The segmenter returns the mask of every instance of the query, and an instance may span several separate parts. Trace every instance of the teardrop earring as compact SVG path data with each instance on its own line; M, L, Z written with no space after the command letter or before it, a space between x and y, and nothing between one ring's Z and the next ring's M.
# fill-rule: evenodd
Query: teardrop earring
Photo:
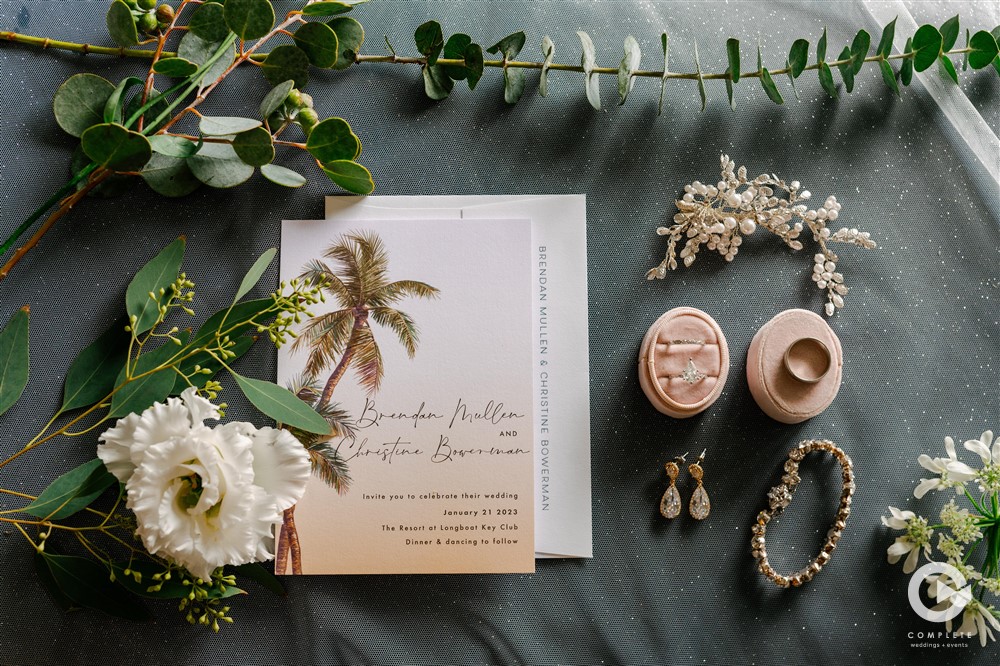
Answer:
M661 500L660 507L660 512L663 517L670 519L676 518L680 514L681 508L681 500L680 495L675 483L680 471L679 465L683 463L687 454L686 452L684 455L677 457L671 462L665 463L665 469L670 481L669 485Z
M697 481L697 486L692 495L689 506L690 515L697 520L703 520L709 516L711 506L708 494L703 485L703 469L701 465L705 457L706 449L698 458L696 462L689 465L688 469L691 477Z

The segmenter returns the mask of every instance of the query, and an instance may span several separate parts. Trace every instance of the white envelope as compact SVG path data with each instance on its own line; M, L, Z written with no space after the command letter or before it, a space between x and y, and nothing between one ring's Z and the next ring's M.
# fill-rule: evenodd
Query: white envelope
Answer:
M533 222L534 297L536 422L535 427L535 549L537 558L592 558L592 519L590 467L588 315L587 300L586 205L585 195L493 196L467 195L459 196L405 196L327 197L326 219L358 220L451 218L488 219L530 218Z

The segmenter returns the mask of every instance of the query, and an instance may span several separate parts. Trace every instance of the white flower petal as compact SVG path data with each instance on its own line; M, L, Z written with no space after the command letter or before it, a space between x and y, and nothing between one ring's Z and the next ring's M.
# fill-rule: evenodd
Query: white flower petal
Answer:
M262 488L275 498L278 509L283 511L298 502L303 495L311 472L311 465L309 456L302 444L286 430L279 430L272 428L260 428L252 438L254 483Z
M948 435L945 439L945 448L948 455L951 460L957 460L957 456L955 446L955 442L953 438Z
M939 458L932 458L925 454L921 454L918 458L916 462L929 471L938 474L945 470L944 460Z
M140 416L133 413L117 421L114 427L107 430L97 438L103 443L97 446L97 455L103 461L109 472L116 476L120 482L126 483L132 475L135 468L131 456L131 447L134 441L135 430L140 420Z
M903 571L905 574L909 574L916 570L916 567L919 560L919 555L920 551L919 548L913 548L910 552L905 561L903 567Z
M964 482L976 478L977 472L966 464L959 461L954 461L947 464L947 470L950 477L954 480Z
M895 542L886 550L890 559L890 563L894 563L898 561L901 556L908 553L914 549L914 544L908 540L904 535L896 538Z
M921 481L914 490L913 494L915 498L920 499L929 491L939 489L943 487L939 478L935 478L933 479L921 479Z
M192 426L188 410L182 401L176 398L171 398L164 403L156 403L142 413L134 434L134 443L132 447L132 461L138 467L142 462L146 449L152 445L167 441L173 438L184 438L190 433Z
M915 513L911 511L902 511L895 507L889 506L888 508L893 517L906 521L915 517Z
M978 440L968 440L964 443L964 447L968 450L978 454L981 458L984 464L989 464L992 458L990 449L982 442Z
M985 647L987 643L987 633L988 631L985 624L985 620L981 612L977 612L975 615L977 629L979 634L981 647ZM993 638L991 634L989 638Z
M189 411L189 414L192 425L202 424L206 420L211 419L216 420L220 418L220 413L218 407L213 404L208 400L198 395L196 387L189 387L180 394L181 399Z

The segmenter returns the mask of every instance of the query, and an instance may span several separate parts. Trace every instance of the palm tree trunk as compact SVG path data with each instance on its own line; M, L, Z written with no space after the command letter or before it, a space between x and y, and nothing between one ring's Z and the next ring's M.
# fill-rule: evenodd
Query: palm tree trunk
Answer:
M345 373L350 362L355 352L355 348L357 337L357 333L367 320L367 316L356 316L351 335L346 345L345 350L338 364L328 379L316 407L321 407L328 404L335 388Z
M289 542L293 574L302 574L301 547L294 520L294 505L288 510L289 532Z
M294 513L295 505L283 511L283 524L280 532L276 549L275 568L275 574L281 575L286 573L288 557L291 543L293 539L298 542L294 519Z

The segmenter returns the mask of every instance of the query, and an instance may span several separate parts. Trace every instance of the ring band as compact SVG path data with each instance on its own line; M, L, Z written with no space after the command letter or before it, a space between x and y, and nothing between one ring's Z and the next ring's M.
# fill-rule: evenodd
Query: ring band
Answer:
M832 365L832 354L827 344L815 337L804 337L796 340L786 349L783 360L784 367L791 377L800 382L808 384L813 384L818 382L827 375Z
M692 358L689 359L684 371L679 375L668 375L668 378L673 379L682 379L688 384L692 385L706 378L708 375L702 372L696 367Z
M677 339L673 340L670 340L668 344L684 344L701 345L705 345L705 341L700 339Z

